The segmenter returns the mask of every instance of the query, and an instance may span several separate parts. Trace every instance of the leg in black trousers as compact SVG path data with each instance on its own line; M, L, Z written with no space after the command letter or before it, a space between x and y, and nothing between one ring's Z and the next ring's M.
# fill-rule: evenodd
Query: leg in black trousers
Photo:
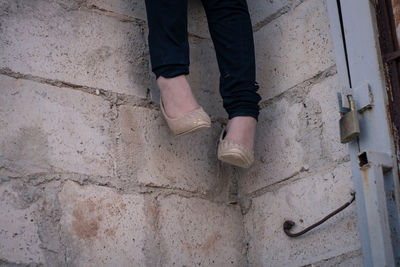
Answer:
M256 92L259 88L255 78L255 59L253 35L251 22L246 0L201 0L206 12L210 33L215 47L218 64L220 71L220 93L223 100L223 105L228 114L230 119L237 116L250 116L258 120L260 95ZM149 43L152 68L157 77L162 76L168 78L189 73L189 50L187 28L187 0L146 0L146 7L149 29Z

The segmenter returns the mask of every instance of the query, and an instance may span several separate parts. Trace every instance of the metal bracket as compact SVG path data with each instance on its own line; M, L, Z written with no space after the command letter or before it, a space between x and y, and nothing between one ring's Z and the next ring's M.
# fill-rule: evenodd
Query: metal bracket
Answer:
M337 93L339 109L339 111L342 115L347 112L350 111L350 107L346 97L351 94L353 97L356 109L360 113L361 113L368 109L372 109L374 100L373 95L371 90L370 85L367 81L365 81L361 83L356 87L352 88L343 88L342 91Z
M373 105L373 95L370 86L368 82L365 81L353 89L354 97L355 101L356 109L361 113L368 109L371 109Z

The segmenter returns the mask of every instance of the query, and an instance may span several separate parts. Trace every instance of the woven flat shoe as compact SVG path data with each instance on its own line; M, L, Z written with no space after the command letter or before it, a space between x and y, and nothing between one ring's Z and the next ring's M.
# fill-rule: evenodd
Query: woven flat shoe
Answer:
M188 112L177 118L171 118L166 115L162 101L161 96L160 97L160 105L161 111L170 129L175 136L180 136L198 131L207 128L211 127L211 120L207 113L201 107L195 110Z
M219 140L218 149L218 159L226 163L236 166L244 168L249 168L254 161L254 151L250 150L245 146L241 144L226 140L223 139L226 134L225 126L224 126L221 133Z

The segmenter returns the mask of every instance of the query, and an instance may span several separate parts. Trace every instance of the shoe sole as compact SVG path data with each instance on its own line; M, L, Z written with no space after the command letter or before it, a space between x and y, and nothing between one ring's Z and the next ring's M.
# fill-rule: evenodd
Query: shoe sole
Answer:
M204 125L200 125L193 128L187 131L180 133L174 136L181 136L196 132L197 132L204 129L210 128L212 126L209 124L202 124Z
M218 159L223 162L227 163L231 165L237 166L243 168L248 168L252 165L245 160L241 154L232 152L233 153L225 153L219 156Z
M227 148L225 144L223 147L223 141L224 143L223 137L226 130L226 126L223 126L219 139L218 147L217 152L217 159L225 163L247 169L250 168L253 163L253 160L249 159L246 155L242 150L234 147L228 148Z

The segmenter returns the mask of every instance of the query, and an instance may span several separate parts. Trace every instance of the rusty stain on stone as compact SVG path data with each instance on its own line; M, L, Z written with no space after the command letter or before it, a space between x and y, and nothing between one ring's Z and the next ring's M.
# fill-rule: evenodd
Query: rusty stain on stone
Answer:
M72 228L73 230L79 238L88 240L92 239L97 236L98 236L100 228L104 228L101 232L110 237L115 237L119 226L119 224L114 226L106 227L101 227L100 223L103 221L103 214L106 210L109 216L117 216L121 217L126 210L126 204L121 201L121 197L112 199L112 203L103 203L106 198L97 199L95 203L92 199L85 200L76 204L74 209L72 213L73 218L72 223Z
M100 216L92 216L95 209L95 203L90 199L77 204L72 213L73 217L72 224L72 228L78 237L82 239L91 239L97 236L99 228L99 223L103 218Z
M148 222L150 226L154 230L156 230L157 226L157 216L159 215L160 211L158 207L154 205L150 205L148 208L149 216L151 218Z

